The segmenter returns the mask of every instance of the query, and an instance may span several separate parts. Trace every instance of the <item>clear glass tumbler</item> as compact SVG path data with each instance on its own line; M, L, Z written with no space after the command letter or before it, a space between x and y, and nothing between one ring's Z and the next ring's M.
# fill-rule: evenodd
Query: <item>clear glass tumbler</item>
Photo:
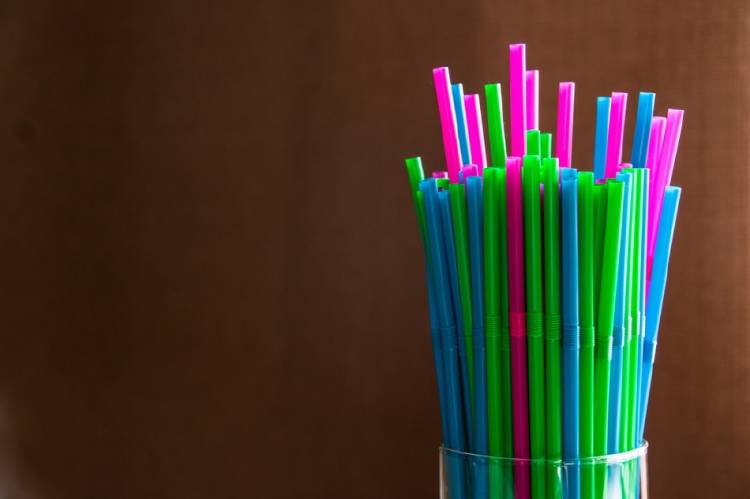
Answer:
M579 499L583 498L606 499L648 499L647 455L648 445L645 441L641 447L627 452L570 461L530 460L485 456L455 451L440 447L440 499Z

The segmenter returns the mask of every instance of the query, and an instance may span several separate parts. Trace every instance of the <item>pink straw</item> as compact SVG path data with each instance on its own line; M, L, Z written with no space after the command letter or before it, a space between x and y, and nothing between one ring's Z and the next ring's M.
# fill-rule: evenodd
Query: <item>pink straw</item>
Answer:
M622 160L623 139L626 113L627 97L627 93L619 92L613 92L612 95L610 120L609 125L607 150L605 168L605 178L614 178L616 175L616 169Z
M539 70L527 70L525 73L526 95L526 124L527 130L532 130L539 129Z
M508 267L509 287L511 369L513 408L513 429L514 457L518 459L530 459L528 390L527 355L525 315L525 306L523 220L523 209L521 183L521 162L519 157L508 157L506 166L507 192ZM528 463L518 463L514 468L516 499L530 499L530 472Z
M469 165L467 165L462 168L461 171L463 175L464 181L467 177L474 176L478 176L478 170L479 172L477 165L473 164Z
M658 158L663 140L666 122L666 118L657 116L652 118L651 127L647 152L646 167L649 171L649 186L652 186L654 182L654 173L656 169Z
M448 178L448 173L445 171L434 171L432 174L432 178L437 178L435 179L442 178Z
M446 159L446 165L450 181L453 183L458 183L458 172L462 162L461 161L457 131L457 125L454 110L449 73L448 68L443 67L433 69L433 76L439 111L443 142Z
M561 82L559 85L558 110L556 155L559 160L559 167L570 167L572 163L573 125L573 119L575 88L575 82Z
M464 95L465 116L467 124L472 162L476 165L481 173L487 165L485 144L483 127L479 96L475 94Z
M514 44L510 46L510 105L511 127L511 155L519 158L525 155L526 151L526 98L525 69L526 64L525 57L525 44Z
M653 176L654 182L650 185L649 198L647 244L647 278L650 279L658 226L658 222L661 212L665 188L670 184L681 133L684 111L682 110L669 109L667 115L663 141L659 151L657 165Z

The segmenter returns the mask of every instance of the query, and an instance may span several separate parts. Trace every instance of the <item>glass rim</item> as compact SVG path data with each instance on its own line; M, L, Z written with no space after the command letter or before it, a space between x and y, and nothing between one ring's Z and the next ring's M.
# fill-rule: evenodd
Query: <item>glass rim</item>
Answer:
M450 449L442 445L438 448L442 454L454 455L477 459L490 460L494 462L505 462L513 464L519 464L523 463L534 464L541 464L563 466L579 465L602 464L614 464L626 462L645 456L647 453L649 445L648 441L643 440L640 446L629 451L605 455L574 459L574 460L535 458L525 459L506 457L484 455Z

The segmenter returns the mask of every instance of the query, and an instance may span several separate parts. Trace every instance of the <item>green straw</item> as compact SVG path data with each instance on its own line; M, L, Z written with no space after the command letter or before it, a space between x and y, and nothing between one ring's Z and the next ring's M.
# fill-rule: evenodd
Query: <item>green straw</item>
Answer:
M450 184L448 188L451 207L451 214L453 222L454 234L458 272L459 291L464 327L464 337L467 360L469 367L470 405L473 411L474 403L473 353L472 326L471 287L468 241L466 203L466 196L464 184Z
M558 162L557 158L545 158L542 162L544 183L543 216L544 266L544 293L545 313L544 317L546 392L547 458L551 461L559 461L562 457L562 402L561 363L560 266L560 248L559 177ZM550 499L563 497L562 478L551 463L547 469L547 491ZM544 137L551 134L542 134L542 143L544 146Z
M579 172L579 297L581 342L580 363L580 455L582 459L593 457L594 423L594 251L593 189L594 185L593 172ZM581 469L581 499L594 499L594 478L592 466L584 465Z
M541 139L539 130L527 130L527 155L541 156Z
M500 84L485 84L486 110L487 114L488 132L490 147L490 165L494 167L499 167L504 168L506 165L506 159L507 153L504 126L502 101Z
M599 304L601 280L601 269L606 220L607 189L605 184L595 184L593 188L594 238L594 246L593 250L594 260L594 320L596 326L599 310Z
M545 391L545 373L543 311L542 257L540 179L540 157L528 154L524 159L522 175L523 189L525 266L526 274L526 321L528 356L530 452L531 460L546 459ZM546 499L546 468L543 463L532 461L531 478L531 498ZM529 143L534 136L538 145L538 131L529 131Z
M624 182L609 179L606 184L606 213L601 223L605 226L603 243L599 307L599 311L596 326L595 355L595 418L594 451L596 455L602 456L607 454L610 371L612 354L614 315L621 231L624 188ZM596 497L602 499L606 497L607 465L605 463L597 465L596 476Z
M541 133L540 138L540 143L541 155L542 159L544 159L552 157L552 133Z
M485 327L487 367L489 450L492 457L500 457L502 450L502 422L500 388L500 303L499 296L500 280L499 257L499 212L498 205L500 194L500 168L491 167L484 170L484 190L483 194L484 214ZM497 462L490 461L489 474L489 485L490 497L498 497L502 488L502 474Z

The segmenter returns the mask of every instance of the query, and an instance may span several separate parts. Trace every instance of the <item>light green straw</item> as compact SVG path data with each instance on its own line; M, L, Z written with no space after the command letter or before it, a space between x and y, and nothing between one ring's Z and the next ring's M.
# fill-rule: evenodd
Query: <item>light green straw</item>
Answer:
M593 189L594 185L593 172L580 172L578 177L579 187L579 282L580 331L581 337L580 362L580 454L582 459L593 457L594 422L594 251ZM593 466L583 465L581 469L581 499L594 499L594 481Z
M504 126L502 101L500 84L485 84L485 92L487 113L488 133L490 148L490 165L494 167L499 167L504 168L506 165L506 159L507 153Z

